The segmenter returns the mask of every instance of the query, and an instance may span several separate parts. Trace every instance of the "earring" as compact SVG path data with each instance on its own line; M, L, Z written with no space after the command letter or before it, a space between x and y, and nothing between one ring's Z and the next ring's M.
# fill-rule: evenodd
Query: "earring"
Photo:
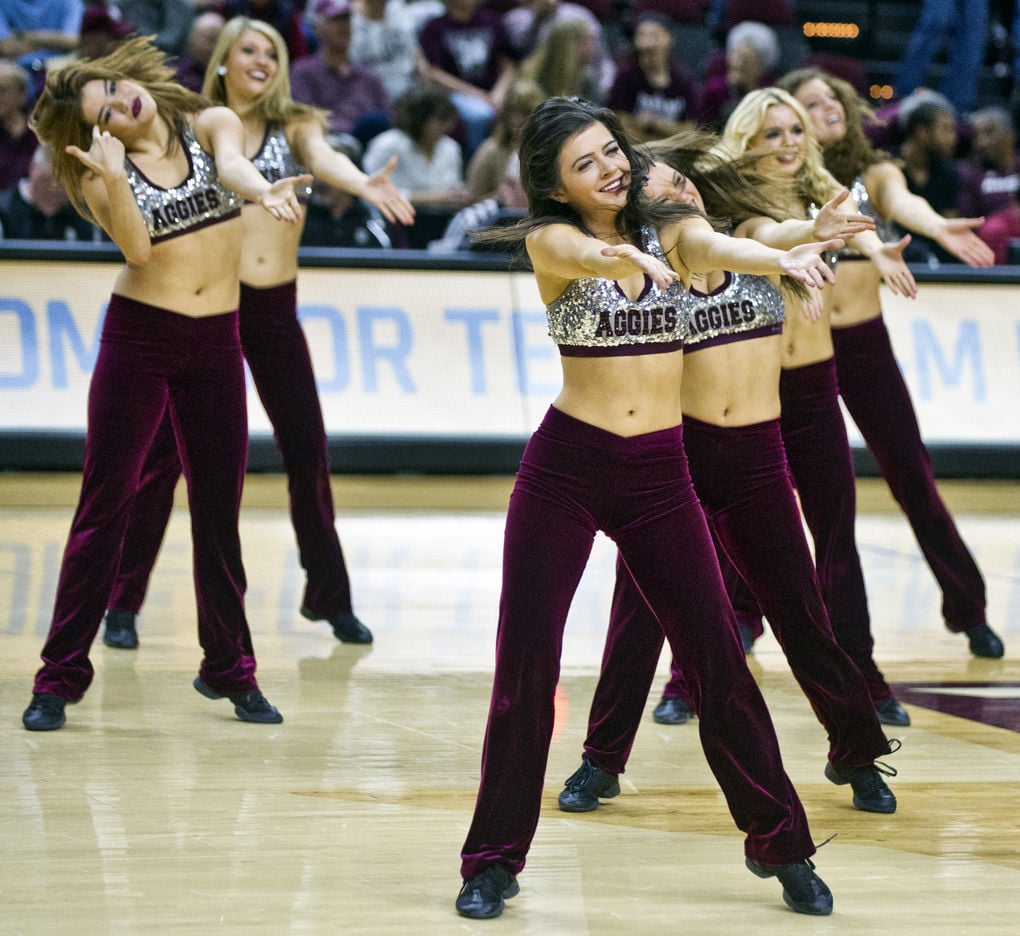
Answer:
M221 65L217 67L216 72L217 75L222 77L227 74L227 69L225 65Z

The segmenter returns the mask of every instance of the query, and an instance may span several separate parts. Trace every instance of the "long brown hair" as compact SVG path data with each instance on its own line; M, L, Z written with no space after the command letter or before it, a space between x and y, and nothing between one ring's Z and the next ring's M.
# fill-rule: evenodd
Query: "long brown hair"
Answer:
M82 194L81 181L87 169L76 157L65 152L67 146L74 145L87 152L92 144L92 125L84 117L81 106L81 93L86 84L95 80L127 80L142 85L154 99L159 115L173 131L168 142L166 156L172 155L187 124L187 115L199 112L210 105L209 101L176 83L174 70L167 64L165 54L152 43L150 36L129 39L109 54L100 58L76 61L48 72L45 87L32 112L30 123L37 136L51 151L54 178L64 186L73 205L87 220L94 221Z
M817 79L826 84L843 107L845 116L846 132L842 139L824 148L823 154L826 167L841 184L848 187L870 166L893 158L887 153L874 148L864 133L865 124L875 119L869 106L849 83L842 79L816 68L801 68L786 74L776 85L795 96L798 89L809 81Z

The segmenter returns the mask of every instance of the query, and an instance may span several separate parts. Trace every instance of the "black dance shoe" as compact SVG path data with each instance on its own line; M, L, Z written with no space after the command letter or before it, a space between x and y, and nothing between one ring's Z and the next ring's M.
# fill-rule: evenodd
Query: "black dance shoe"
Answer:
M833 899L830 889L815 872L813 863L809 858L800 863L781 865L768 865L746 857L745 865L752 873L761 878L777 877L783 886L783 899L790 908L799 913L814 915L829 915L833 908Z
M692 714L689 707L682 699L676 698L663 697L653 712L653 718L656 723L668 725L680 725L686 723Z
M136 627L136 615L130 612L107 610L105 618L105 628L102 640L104 644L110 647L121 649L136 649L139 643Z
M328 620L337 639L344 643L361 644L372 644L373 636L370 630L352 613L338 614L327 618L316 614L304 606L300 610L301 615L310 620Z
M558 803L561 810L569 812L586 812L596 810L599 805L599 798L613 798L620 794L620 787L617 776L606 772L591 763L587 757L583 757L581 767L565 781L565 789L559 794Z
M283 717L275 707L271 705L258 688L246 693L226 695L217 692L202 681L201 677L196 677L193 683L194 688L201 694L207 698L215 700L227 697L234 704L235 713L240 720L248 722L268 724L277 724L282 723Z
M836 785L850 784L853 791L853 804L857 809L869 812L889 814L895 812L897 805L895 796L882 779L882 775L895 776L896 770L878 762L865 767L837 766L829 761L824 770L826 778Z
M46 731L55 730L63 727L66 721L65 710L66 700L58 695L47 693L33 693L32 700L22 717L23 725L27 730L36 731Z
M738 622L738 629L742 645L745 655L752 653L757 638L751 628L742 622Z
M463 916L476 919L487 919L499 916L505 908L505 900L513 897L519 893L519 885L516 878L511 876L505 869L498 865L492 865L477 875L464 881L455 904L458 913Z
M901 727L905 727L911 724L910 716L900 703L895 698L891 698L879 703L876 707L876 712L880 723L886 725Z
M1004 655L1004 645L1001 639L985 623L965 631L969 642L970 652L980 658L1001 659Z

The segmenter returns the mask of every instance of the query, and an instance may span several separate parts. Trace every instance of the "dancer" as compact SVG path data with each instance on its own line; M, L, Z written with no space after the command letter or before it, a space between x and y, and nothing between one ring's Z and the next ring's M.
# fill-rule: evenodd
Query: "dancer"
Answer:
M744 658L703 512L691 486L683 448L679 386L688 321L684 286L697 272L725 268L760 274L788 273L819 287L832 276L817 252L841 241L809 245L785 252L718 234L694 209L683 205L650 206L639 197L645 162L631 148L614 113L576 99L550 98L532 113L523 132L520 153L522 183L528 196L529 216L514 232L525 241L562 363L564 386L526 447L510 500L506 525L494 682L474 817L462 850L462 887L455 906L464 917L489 918L503 913L505 899L514 896L537 824L550 741L562 635L569 606L599 529L611 537L679 659L683 659L699 715L703 747L738 827L745 832L746 865L758 876L780 878L786 903L799 913L828 914L833 898L809 862L814 849L801 804L784 770L773 726Z
M834 784L852 784L854 805L865 812L893 813L897 801L881 777L896 772L874 761L890 751L863 676L835 641L822 598L785 457L780 428L779 385L784 304L778 288L768 278L714 271L691 278L692 326L684 348L683 384L684 440L693 484L720 549L760 602L796 677L830 739L825 774ZM599 798L616 796L664 641L661 628L624 565L620 562L599 682L593 699L582 766L567 781L558 801L562 811L585 812L598 808ZM840 210L849 193L843 191L823 207L814 221L770 222L766 213L779 213L758 195L762 188L713 153L716 137L682 132L650 148L654 159L644 194L690 204L711 216L743 221L734 230L738 237L753 224L760 239L774 246L835 237L846 239L874 227L872 220ZM692 700L676 660L661 707L669 701L677 715L689 715ZM792 314L800 314L801 298L787 294Z
M836 639L864 675L882 723L896 725L909 725L909 718L873 659L873 644L864 579L855 539L856 483L849 441L839 404L829 318L832 308L825 303L821 320L812 323L793 315L784 324L783 360L780 384L782 433L788 460L814 547L816 570ZM750 151L759 154L758 170L769 179L773 200L784 200L790 216L804 218L841 188L825 168L810 122L798 101L780 88L766 88L749 93L736 108L724 128L723 146L734 159ZM887 245L873 232L865 232L854 238L853 247L868 257L893 291L913 298L917 286L901 255L910 237ZM732 599L736 608L749 606L739 593ZM750 224L744 234L756 237L756 228Z
M81 494L61 566L52 621L24 724L28 730L55 730L65 725L65 703L80 701L95 674L88 657L115 575L129 508L147 452L168 407L188 486L192 528L199 640L205 654L194 687L208 698L230 698L241 720L277 724L283 717L262 695L255 678L256 663L244 607L245 576L237 525L247 446L245 388L236 312L241 241L240 196L253 200L277 219L296 222L299 208L293 189L311 177L284 177L270 184L244 156L241 121L228 108L216 107L176 83L162 53L146 39L134 39L102 59L77 61L50 72L32 120L36 135L52 150L54 173L79 211L103 227L128 261L118 275L104 321L100 349L91 380Z
M895 358L880 306L880 273L871 263L845 263L857 257L840 252L841 272L826 301L831 308L832 335L840 395L912 529L921 550L942 591L942 613L947 630L966 635L971 653L978 657L1002 658L1004 643L987 625L985 581L938 491L931 462L923 441L909 392ZM865 212L874 215L884 231L889 221L929 238L970 267L986 267L994 264L994 253L974 232L984 218L943 218L925 200L909 192L904 175L887 154L875 150L861 130L868 111L852 87L842 80L815 69L800 69L785 76L780 84L800 101L811 120L828 167L840 183L850 186Z
M243 245L240 270L240 341L257 390L272 425L288 479L291 517L307 582L300 613L311 620L328 620L337 638L343 642L371 644L372 633L353 613L349 578L335 524L326 435L307 343L297 315L297 256L304 214L296 225L277 225L254 205L242 208ZM258 170L270 180L308 168L315 177L374 204L389 219L410 223L414 210L389 181L395 160L372 176L366 176L344 155L333 150L324 139L324 115L309 106L292 102L289 94L286 44L276 29L266 23L237 16L225 25L209 62L204 89L205 96L236 111L244 126L244 145ZM103 640L110 646L131 649L138 645L136 620L169 518L181 466L167 414L146 463L131 514L118 577L110 596Z

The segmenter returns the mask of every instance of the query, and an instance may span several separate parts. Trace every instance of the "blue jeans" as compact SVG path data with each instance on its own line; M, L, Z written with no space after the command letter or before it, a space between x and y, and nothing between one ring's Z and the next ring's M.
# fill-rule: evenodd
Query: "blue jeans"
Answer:
M978 81L983 63L988 32L989 0L925 0L919 19L900 64L895 86L897 96L905 96L924 85L932 62L951 37L947 65L939 90L962 112L975 108Z

